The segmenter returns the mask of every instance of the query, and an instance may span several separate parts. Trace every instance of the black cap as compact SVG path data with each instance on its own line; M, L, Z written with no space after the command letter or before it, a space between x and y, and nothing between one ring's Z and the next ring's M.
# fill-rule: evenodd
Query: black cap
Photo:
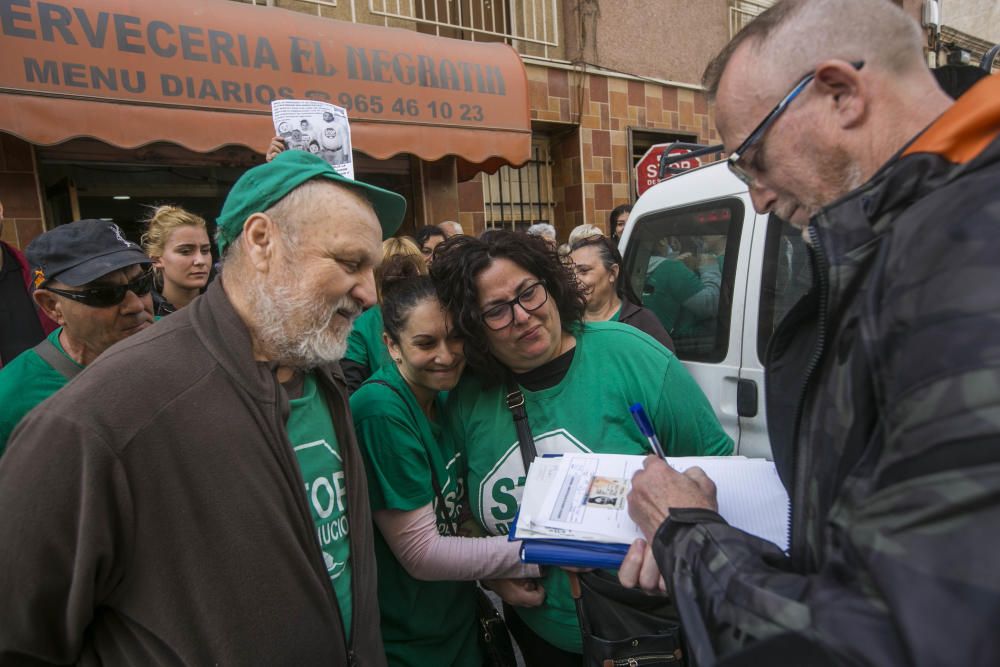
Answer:
M37 289L54 278L71 287L79 287L109 273L137 264L151 264L151 260L142 250L140 246L126 239L117 225L108 221L88 219L59 226L35 238L27 247L25 253L31 269L33 284Z

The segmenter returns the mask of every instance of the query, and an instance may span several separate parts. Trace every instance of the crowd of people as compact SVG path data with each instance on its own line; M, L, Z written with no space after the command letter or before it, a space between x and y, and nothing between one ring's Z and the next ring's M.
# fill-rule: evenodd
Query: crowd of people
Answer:
M730 454L732 445L700 390L669 350L670 338L620 279L621 257L607 238L590 225L567 257L539 236L495 229L479 238L464 235L458 223L420 228L414 238L395 236L405 205L398 195L339 176L325 161L304 151L287 150L246 173L233 188L216 223L220 271L215 280L206 220L177 206L160 205L147 217L140 247L110 221L82 220L56 227L31 241L24 261L34 277L32 327L48 316L57 327L0 369L3 412L0 527L0 562L31 566L4 580L4 594L32 602L0 631L0 656L27 655L50 663L91 657L110 662L158 662L173 654L195 664L209 659L349 655L357 664L482 665L476 616L478 585L503 599L507 620L528 663L579 664L582 646L565 572L521 563L519 544L507 539L525 473L523 459L507 445L518 438L502 400L512 383L522 388L542 454L579 449L639 454L650 451L644 436L618 415L599 415L582 408L594 400L617 405L643 401L673 454ZM220 604L243 610L280 595L286 622L273 624L270 613L219 619ZM40 506L25 490L51 487L53 496Z
M0 245L0 285L8 318L0 352L0 664L322 664L371 666L484 665L476 611L483 588L500 596L507 625L528 666L581 666L584 648L568 571L524 563L510 533L519 509L529 459L526 436L539 456L578 451L650 455L650 442L627 415L627 405L643 404L668 456L728 456L734 447L698 385L673 353L671 333L696 326L697 309L717 298L724 239L706 238L704 249L664 248L642 286L664 303L642 303L618 249L630 207L613 209L606 229L582 224L561 247L551 224L470 235L451 220L396 237L406 209L401 195L341 175L314 150L287 150L292 128L232 188L216 221L216 265L206 220L175 205L153 209L138 244L107 220L75 220L39 235L24 251ZM768 419L775 463L792 501L791 553L729 525L718 513L715 484L697 467L680 474L654 455L632 481L628 511L646 536L631 546L618 574L620 582L675 601L693 665L994 664L1000 656L991 623L1000 608L1000 575L991 561L992 526L1000 517L1000 462L996 457L1000 362L993 343L1000 298L991 287L997 249L1000 79L989 77L954 106L923 63L919 32L901 10L880 0L781 0L734 39L705 72L731 168L748 186L755 206L804 229L817 270L814 286L775 333L767 358Z

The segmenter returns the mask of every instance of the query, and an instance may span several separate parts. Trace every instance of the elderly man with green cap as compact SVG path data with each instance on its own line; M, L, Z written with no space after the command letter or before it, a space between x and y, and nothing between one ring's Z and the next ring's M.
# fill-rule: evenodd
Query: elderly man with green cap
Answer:
M397 230L406 206L401 196L339 175L324 161L303 151L289 151L243 175L230 192L217 223L222 273L201 298L172 317L112 348L55 396L20 422L0 466L0 598L9 602L0 608L0 660L117 665L156 664L267 664L384 666L377 602L375 564L365 476L351 424L344 383L336 369L354 318L375 300L373 269L381 257L381 239Z

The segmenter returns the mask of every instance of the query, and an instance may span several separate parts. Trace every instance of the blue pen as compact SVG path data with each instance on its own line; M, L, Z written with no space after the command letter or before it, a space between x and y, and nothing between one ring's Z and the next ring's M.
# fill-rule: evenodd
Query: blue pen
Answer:
M633 418L640 431L647 439L653 451L661 458L666 458L665 454L649 419L643 407L640 403L635 403L629 408Z

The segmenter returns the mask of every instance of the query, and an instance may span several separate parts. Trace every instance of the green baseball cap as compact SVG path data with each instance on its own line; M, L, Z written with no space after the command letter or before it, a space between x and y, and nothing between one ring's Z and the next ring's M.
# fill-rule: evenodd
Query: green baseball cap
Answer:
M217 230L216 241L221 256L229 245L241 234L246 221L252 214L268 210L293 190L308 181L317 178L324 178L362 192L372 204L383 232L383 239L391 236L401 225L407 202L401 195L381 188L342 176L326 161L306 151L286 150L274 157L270 162L251 168L240 177L228 194L221 213L217 219Z

